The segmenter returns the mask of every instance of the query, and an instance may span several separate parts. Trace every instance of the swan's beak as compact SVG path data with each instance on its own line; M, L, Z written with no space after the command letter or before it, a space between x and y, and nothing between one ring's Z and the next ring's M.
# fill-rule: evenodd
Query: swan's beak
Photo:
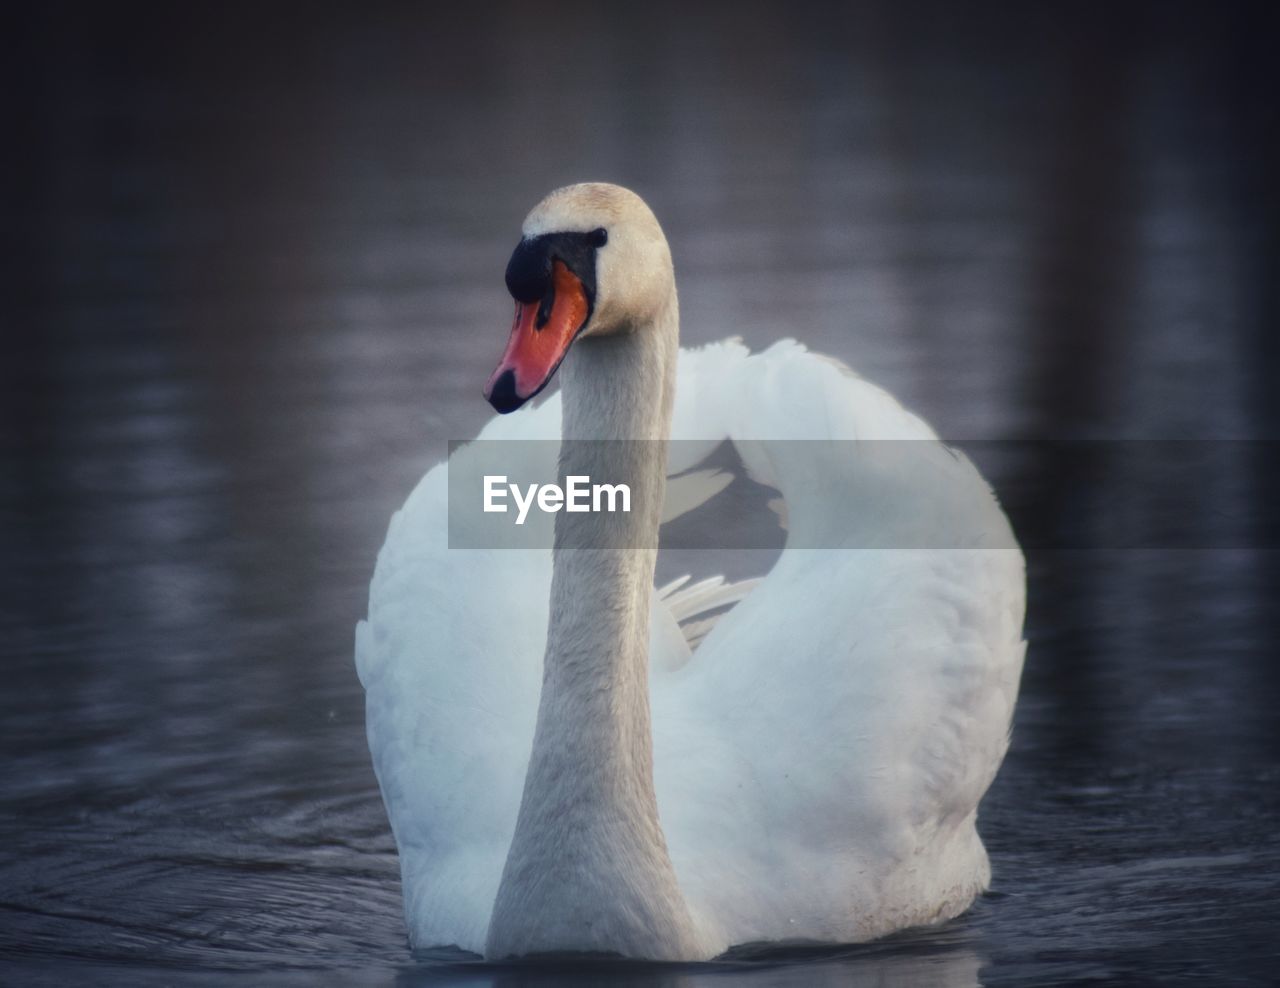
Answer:
M553 376L569 347L588 319L590 307L583 283L558 259L553 262L551 291L539 302L518 303L509 340L500 362L487 383L484 396L499 413L505 414L516 410L542 390Z

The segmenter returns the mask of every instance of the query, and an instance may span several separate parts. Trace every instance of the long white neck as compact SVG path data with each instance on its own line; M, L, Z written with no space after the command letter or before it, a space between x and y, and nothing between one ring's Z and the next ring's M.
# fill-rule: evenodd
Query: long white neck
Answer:
M543 684L532 751L515 832L491 918L486 953L491 958L559 951L613 952L635 957L678 960L695 954L693 927L672 867L659 821L654 790L648 683L648 629L678 348L678 311L674 285L653 323L626 333L578 341L562 368L563 436L560 475L587 475L595 482L631 484L633 510L627 515L559 514Z

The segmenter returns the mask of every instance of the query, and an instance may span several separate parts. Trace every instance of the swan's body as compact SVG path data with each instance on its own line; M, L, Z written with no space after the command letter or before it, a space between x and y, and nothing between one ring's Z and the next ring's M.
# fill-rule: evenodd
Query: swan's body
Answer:
M858 941L958 915L989 882L988 858L975 830L976 808L1004 756L1023 658L1024 574L1018 545L989 489L968 461L934 442L878 443L869 440L934 440L932 430L879 389L790 342L753 356L735 342L677 354L675 286L658 224L636 197L606 185L555 193L525 221L526 238L553 230L610 229L596 262L600 292L564 365L564 389L534 409L488 423L480 438L643 438L626 470L656 486L725 439L733 441L753 477L782 491L789 545L771 572L690 651L675 618L716 601L706 590L653 593L654 551L626 547L560 552L448 549L446 463L430 470L393 521L371 587L369 619L357 629L357 665L367 692L369 743L400 852L407 922L414 946L455 945L493 958L553 951L593 951L663 959L708 959L737 944L761 941ZM660 496L628 521L632 535L657 528ZM601 447L566 443L561 470L615 465L570 462ZM816 449L790 439L856 440ZM664 469L667 433L683 443ZM572 537L573 516L560 514L557 535ZM454 455L453 469L468 469L466 448ZM719 489L710 479L691 502Z

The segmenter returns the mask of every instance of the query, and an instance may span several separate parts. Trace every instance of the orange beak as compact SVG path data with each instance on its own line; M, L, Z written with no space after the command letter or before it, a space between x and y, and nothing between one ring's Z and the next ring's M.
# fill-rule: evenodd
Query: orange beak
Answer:
M499 413L505 414L517 409L543 389L554 374L572 342L589 317L590 305L582 282L558 259L553 262L551 296L539 302L517 303L513 327L501 360L485 387L484 396Z

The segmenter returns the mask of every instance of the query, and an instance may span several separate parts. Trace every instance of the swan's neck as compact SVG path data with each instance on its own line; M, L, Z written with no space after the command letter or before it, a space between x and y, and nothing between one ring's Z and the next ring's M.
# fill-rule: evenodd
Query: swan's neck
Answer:
M628 483L632 488L632 511L627 516L559 513L543 683L532 752L517 822L490 925L487 954L492 957L552 951L599 951L654 958L688 957L692 954L693 931L659 824L654 786L648 685L649 619L678 345L675 289L653 325L637 327L635 332L579 341L562 368L563 434L560 473L590 476L593 482Z

